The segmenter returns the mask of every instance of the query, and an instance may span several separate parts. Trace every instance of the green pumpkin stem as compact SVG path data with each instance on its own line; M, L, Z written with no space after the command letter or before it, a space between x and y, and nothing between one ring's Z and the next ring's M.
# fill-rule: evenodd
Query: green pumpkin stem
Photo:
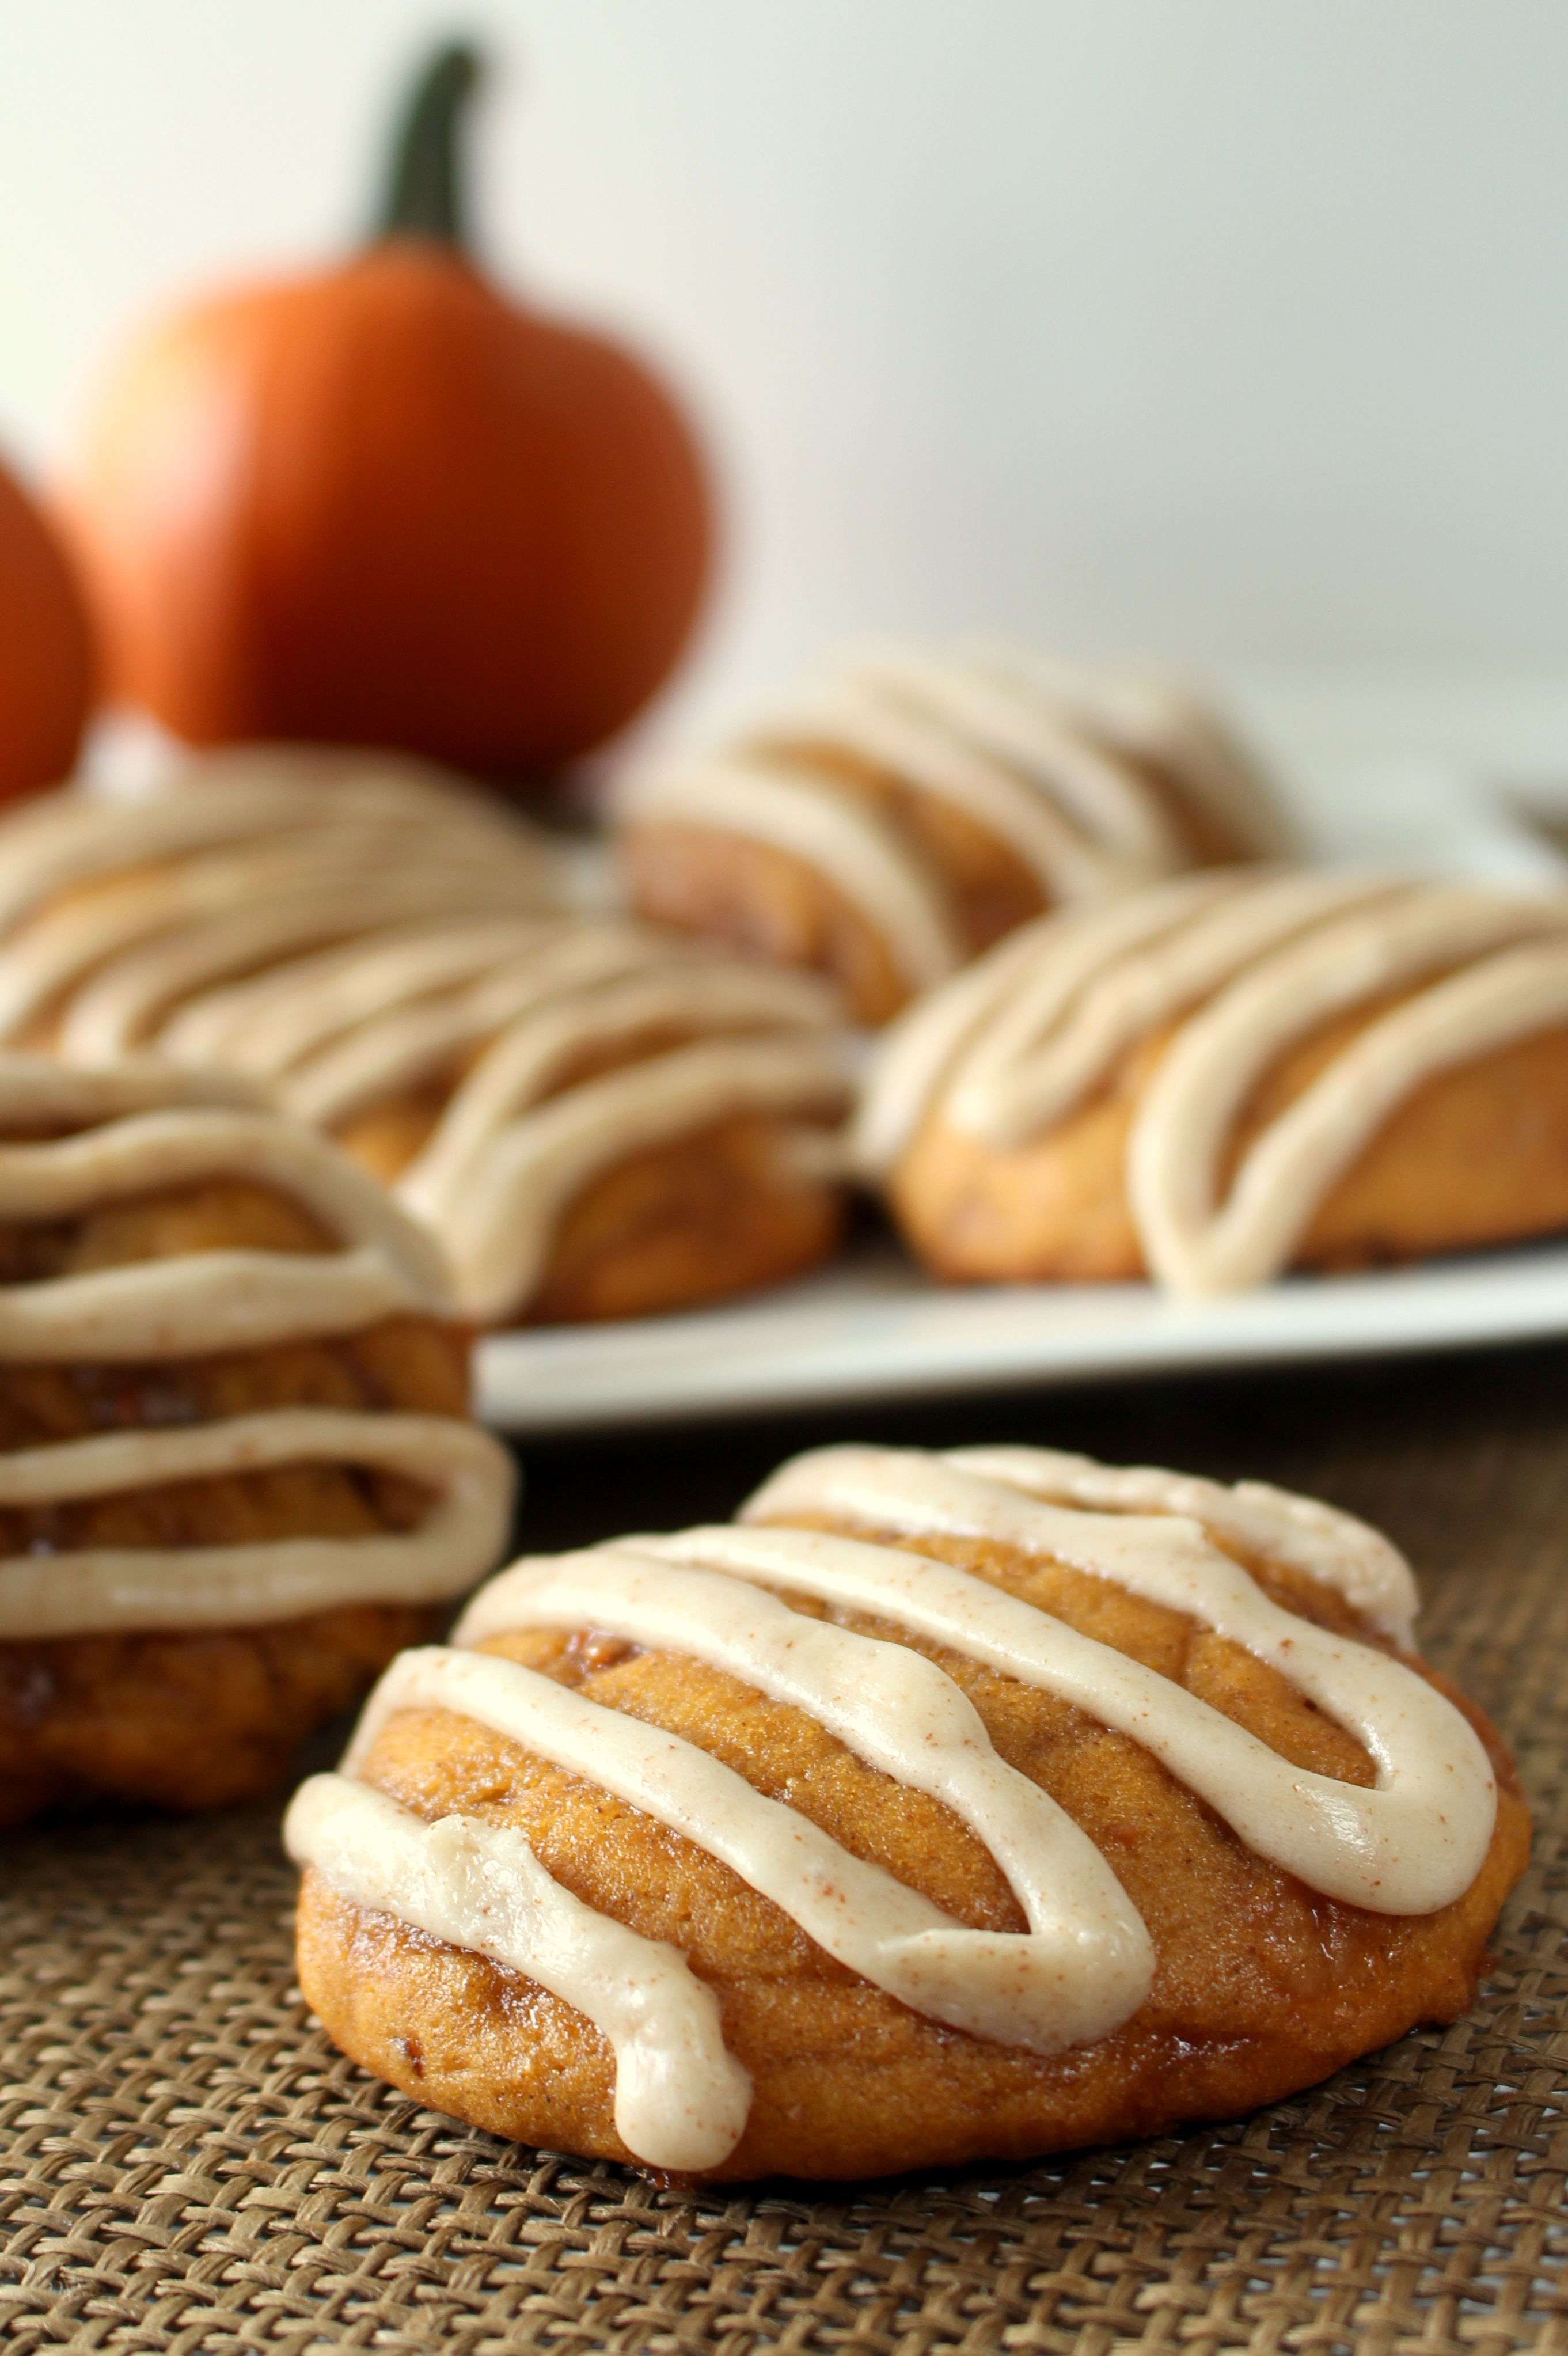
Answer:
M423 67L412 87L392 153L386 194L375 231L379 237L421 237L463 247L467 240L460 134L464 109L482 73L481 59L475 49L463 42L443 43Z

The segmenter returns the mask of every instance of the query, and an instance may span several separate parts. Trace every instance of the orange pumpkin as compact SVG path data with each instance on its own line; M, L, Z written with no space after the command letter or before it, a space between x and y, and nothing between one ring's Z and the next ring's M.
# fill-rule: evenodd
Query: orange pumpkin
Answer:
M27 794L62 779L74 766L91 701L92 661L87 618L74 577L54 532L12 476L0 466L0 802Z
M361 253L323 274L227 294L155 328L110 376L67 493L66 507L101 625L112 687L191 742L294 737L401 746L485 773L523 779L553 770L619 730L665 680L690 633L710 563L710 507L691 432L646 369L609 341L517 307L488 284L463 251L459 202L458 113L478 68L466 49L440 54L417 91L399 145L381 234Z

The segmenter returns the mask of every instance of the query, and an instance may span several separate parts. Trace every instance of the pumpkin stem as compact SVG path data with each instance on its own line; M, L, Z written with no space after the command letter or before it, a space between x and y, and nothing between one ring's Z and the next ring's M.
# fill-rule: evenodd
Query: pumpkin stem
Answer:
M466 241L460 136L462 112L482 73L482 61L473 47L455 41L443 44L425 64L411 91L392 153L390 172L376 232L380 237L423 237L462 247Z

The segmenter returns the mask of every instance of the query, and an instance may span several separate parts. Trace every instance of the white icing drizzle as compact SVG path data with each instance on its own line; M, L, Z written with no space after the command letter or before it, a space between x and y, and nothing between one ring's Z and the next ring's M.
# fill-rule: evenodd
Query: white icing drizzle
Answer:
M821 712L832 735L837 721L843 742L932 792L964 808L1017 850L1046 891L1072 899L1103 893L1125 861L1159 873L1182 864L1182 848L1173 823L1136 774L1006 674L959 652L869 649L805 704L797 725L808 731Z
M1209 809L1258 855L1284 856L1297 849L1285 812L1264 790L1257 771L1211 712L1179 680L1137 670L1096 669L1009 648L975 645L963 651L1105 750L1150 765L1171 776L1193 801Z
M8 926L73 886L234 845L311 834L327 827L357 830L372 852L382 840L440 837L534 869L541 905L552 904L557 851L547 838L447 773L386 755L271 746L231 750L204 756L167 780L160 789L134 801L109 800L76 787L53 794L5 815L0 876L0 924Z
M854 1160L869 1178L891 1172L951 1076L964 1089L971 1120L990 1114L1001 1136L1014 1126L1031 1088L1051 1096L1053 1023L1081 1011L1073 1001L1116 958L1136 953L1189 916L1227 900L1242 887L1235 872L1186 875L1103 907L1068 911L1022 926L946 985L896 1017L877 1043L854 1130ZM1100 1029L1093 1013L1080 1032Z
M453 1312L449 1281L434 1242L365 1175L325 1141L269 1114L187 1106L126 1116L119 1121L41 1143L0 1143L0 1219L20 1221L78 1216L114 1200L219 1178L244 1178L290 1195L343 1239L336 1253L221 1249L84 1271L0 1289L0 1359L65 1361L78 1358L134 1360L252 1347L294 1336L337 1334L401 1312L449 1316Z
M1230 1485L1156 1467L1108 1467L1078 1453L1007 1444L947 1451L941 1461L1040 1499L1096 1511L1172 1515L1200 1522L1212 1537L1308 1575L1339 1594L1376 1631L1411 1651L1419 1601L1415 1581L1407 1560L1382 1533L1339 1509L1267 1483L1249 1480Z
M1099 896L1116 884L1117 861L1081 823L1085 793L1065 792L1048 799L1035 731L1019 732L1037 758L1026 767L1023 749L998 723L1009 717L1003 694L954 664L910 662L829 680L803 700L779 741L780 751L807 759L815 744L849 754L962 812L1015 853L1047 895L1067 899ZM1133 833L1140 839L1133 858L1157 871L1178 861L1174 842L1153 806L1141 801L1129 776L1081 741L1062 735L1053 784L1079 784L1082 770L1111 787L1108 833Z
M421 1019L426 1010L487 981L564 935L555 920L504 919L393 929L314 955L293 958L240 982L204 992L177 1010L159 1031L158 1052L192 1066L213 1061L237 1064L274 1082L293 1083L312 1058L332 1053L367 1026L411 1009Z
M835 760L859 763L959 811L1019 859L1051 905L1101 900L1193 864L1193 855L1147 771L1160 770L1223 820L1244 851L1280 848L1282 826L1236 749L1179 694L1132 678L1074 672L984 648L923 650L877 647L848 654L776 717L703 759L659 759L623 779L616 808L624 827L684 826L763 841L815 866L865 918L912 991L931 987L964 961L952 887L896 812L884 811L834 770Z
M1323 1200L1398 1106L1435 1075L1568 1019L1568 895L1518 897L1460 885L1404 884L1387 877L1259 872L1179 880L1112 907L1039 921L901 1018L882 1041L867 1085L853 1144L858 1167L886 1178L932 1115L1001 1152L1045 1134L1088 1099L1142 1039L1176 1029L1135 1110L1126 1162L1129 1202L1150 1272L1174 1288L1201 1293L1262 1281L1286 1266ZM1414 994L1373 1020L1251 1146L1222 1205L1215 1202L1216 1176L1227 1141L1253 1090L1280 1055L1336 1016L1403 991Z
M807 1712L873 1767L946 1804L988 1847L1029 1920L1029 1938L1009 1936L998 1953L1002 1985L980 1993L972 1966L991 1934L947 1933L944 1959L923 1933L913 1978L902 1960L888 1978L836 1946L842 1958L920 2008L971 2031L1047 2052L1106 2033L1145 1998L1155 1965L1147 1933L1097 1849L1044 1792L997 1757L977 1713L949 1676L917 1653L797 1614L775 1598L744 1587L747 1538L734 1532L690 1534L694 1548L712 1540L714 1569L678 1568L668 1557L687 1541L655 1541L648 1558L636 1540L555 1560L524 1560L489 1584L453 1632L456 1644L476 1644L510 1627L580 1628L586 1610L597 1632L692 1655ZM785 1870L764 1884L749 1868L744 1877L791 1910ZM966 1994L935 1995L936 1978L972 1983Z
M1348 1516L1254 1483L1231 1491L1149 1469L1123 1472L1042 1451L973 1451L950 1458L848 1447L819 1451L783 1468L749 1505L746 1525L630 1539L560 1559L524 1559L475 1597L448 1647L405 1654L373 1695L337 1777L316 1779L288 1821L290 1849L352 1902L392 1914L539 1979L613 2036L645 1966L638 1952L607 1954L592 1917L554 1907L533 1857L493 1847L475 1863L468 1818L457 1818L450 1853L390 1803L366 1809L361 1775L382 1730L398 1710L444 1709L472 1719L672 1828L721 1861L853 1971L935 2021L1041 2054L1111 2033L1146 2000L1156 1962L1147 1932L1104 1858L1047 1794L1000 1760L963 1690L923 1652L791 1610L792 1594L864 1614L1069 1701L1153 1752L1258 1851L1328 1896L1387 1914L1428 1913L1461 1896L1485 1859L1497 1792L1482 1747L1459 1712L1403 1663L1279 1609L1179 1505L1200 1510L1218 1535L1306 1569L1387 1624L1403 1626L1413 1601L1408 1571L1391 1547ZM1025 1933L971 1931L694 1745L504 1657L461 1649L528 1627L597 1632L706 1662L809 1714L871 1767L948 1805L987 1847L1026 1913ZM1359 1739L1376 1767L1371 1790L1298 1770L1186 1690L978 1576L875 1538L891 1534L978 1537L1063 1562L1168 1605L1252 1650ZM694 2036L679 1982L662 2034L689 2040L678 2090L660 2080L631 2125L617 2042L617 2126L633 2154L656 2166L717 2166L744 2129L711 2015ZM777 1526L803 1515L860 1526L867 1537ZM1103 1513L1048 1503L1061 1494L1112 1505Z
M1127 1050L1157 1026L1209 996L1260 954L1328 915L1381 894L1386 886L1333 874L1287 873L1247 888L1206 877L1189 879L1159 894L1142 895L1084 923L1064 954L1061 944L997 1013L953 1087L952 1119L964 1130L1005 1144L1036 1132L1079 1104Z
M1168 1285L1195 1293L1220 1291L1263 1281L1286 1265L1319 1205L1393 1111L1432 1076L1568 1020L1568 898L1552 908L1477 905L1478 894L1432 893L1405 905L1327 928L1243 977L1189 1023L1152 1080L1128 1142L1127 1188L1151 1269ZM1473 960L1381 1017L1351 1042L1249 1148L1221 1206L1213 1202L1218 1155L1250 1087L1279 1054L1333 1014L1461 960ZM1560 937L1515 947L1509 942L1552 927Z
M186 1482L321 1462L392 1472L432 1491L432 1507L415 1530L344 1538L305 1537L170 1549L102 1547L0 1560L0 1641L154 1628L194 1628L284 1621L355 1603L416 1606L463 1594L503 1550L509 1529L512 1484L495 1442L477 1428L454 1418L296 1408L238 1416L197 1428L104 1434L0 1455L0 1510L48 1505Z
M433 1241L364 1174L321 1139L244 1105L245 1081L140 1064L94 1074L0 1053L0 1119L12 1131L59 1126L73 1133L38 1140L0 1138L0 1222L66 1221L136 1197L229 1179L256 1183L302 1206L335 1240L335 1248L309 1253L229 1248L74 1271L0 1288L0 1361L27 1364L154 1363L360 1331L394 1314L453 1315L450 1283ZM0 1507L44 1507L189 1480L323 1462L400 1472L432 1493L432 1505L418 1529L350 1539L303 1537L213 1547L108 1549L0 1560L0 1640L37 1639L104 1630L248 1624L364 1601L425 1601L463 1591L493 1561L506 1537L514 1477L509 1456L485 1435L457 1419L283 1407L197 1427L115 1432L0 1454Z
M315 1776L300 1787L286 1814L285 1837L295 1858L311 1861L340 1896L368 1909L382 1906L389 1868L396 1879L399 1918L454 1946L471 1950L531 1978L582 2012L612 2044L615 2059L614 2123L627 2147L670 2169L696 2171L720 2164L743 2133L752 2094L749 2076L725 2051L717 2001L673 1946L641 1936L584 1905L544 1871L519 1834L457 1813L428 1825L379 1793L332 1776Z

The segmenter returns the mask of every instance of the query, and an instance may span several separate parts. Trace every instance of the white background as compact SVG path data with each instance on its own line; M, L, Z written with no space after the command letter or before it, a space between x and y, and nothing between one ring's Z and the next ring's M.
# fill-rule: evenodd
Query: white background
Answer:
M1556 0L484 0L460 20L492 47L500 69L476 123L484 239L495 267L539 302L620 323L675 374L712 439L730 527L725 584L683 699L712 707L783 681L819 646L848 632L985 628L1088 650L1151 649L1195 659L1568 669L1568 16ZM304 266L341 246L369 210L378 142L403 71L439 20L411 0L0 0L0 437L31 464L54 461L97 359L127 321L181 290L243 271Z

